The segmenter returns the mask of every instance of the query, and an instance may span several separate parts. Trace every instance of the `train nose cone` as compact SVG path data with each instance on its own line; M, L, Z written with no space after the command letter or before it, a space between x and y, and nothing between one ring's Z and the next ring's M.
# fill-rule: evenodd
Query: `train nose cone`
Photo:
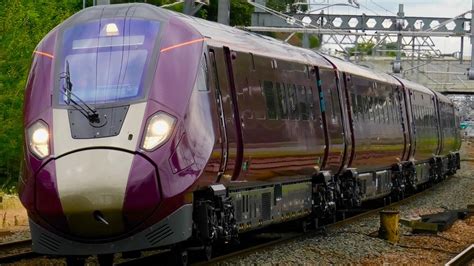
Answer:
M66 216L69 229L71 233L77 236L87 238L92 237L97 238L114 236L123 233L125 229L122 212L129 174L135 154L116 150L104 149L93 149L71 153L56 160L57 188L64 215Z

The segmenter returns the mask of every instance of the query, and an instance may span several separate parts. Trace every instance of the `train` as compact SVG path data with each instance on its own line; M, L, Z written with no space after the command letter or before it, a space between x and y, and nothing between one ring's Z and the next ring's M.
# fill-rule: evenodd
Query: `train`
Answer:
M237 240L240 235L273 224L302 220L303 225L333 217L337 210L356 208L366 201L404 196L455 173L460 167L460 141L459 120L455 106L446 96L423 86L399 77L369 69L332 56L290 45L280 40L174 12L144 3L134 3L89 7L73 15L48 33L35 49L25 91L24 107L25 163L19 182L19 196L28 213L34 252L69 257L72 264L84 256L97 255L104 264L116 253L131 254L140 250L172 247L184 261L188 247L199 247L207 258L212 255L212 247Z

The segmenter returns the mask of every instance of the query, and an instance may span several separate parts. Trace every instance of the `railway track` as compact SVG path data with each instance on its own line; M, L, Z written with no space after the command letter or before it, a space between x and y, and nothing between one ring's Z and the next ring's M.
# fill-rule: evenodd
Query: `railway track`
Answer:
M238 251L228 254L223 255L212 259L210 261L197 263L195 265L217 264L224 261L234 257L240 256L244 256L251 253L258 251L262 251L273 246L293 240L305 237L309 237L316 236L321 233L317 230L315 230L309 234L306 232L301 232L296 234L292 236L279 239L255 246L244 250ZM378 214L381 210L398 207L404 204L408 203L413 200L417 197L421 196L435 188L438 184L436 185L416 194L410 196L393 203L384 206L369 210L363 212L352 216L347 217L344 213L345 218L341 220L323 227L323 230L328 229L333 229L344 226L373 215Z
M358 210L359 213L355 214L340 212L340 216L345 218L322 227L318 230L296 232L284 233L279 237L267 237L250 243L242 244L233 249L229 250L208 261L202 261L195 262L195 265L217 264L234 257L242 256L267 249L280 244L305 237L314 237L321 234L321 231L327 229L333 229L350 224L362 219L376 215L383 209L393 209L410 202L421 196L423 196L442 184L443 183L439 183L422 191L387 205L367 210ZM0 244L0 264L7 263L12 263L24 259L29 259L42 256L31 251L31 240L24 240ZM145 252L144 256L134 259L128 259L117 264L119 265L140 265L161 262L169 262L172 253L168 250L160 250L162 251ZM22 252L14 252L20 250ZM472 257L472 251L470 253Z
M316 236L326 229L334 229L377 214L384 209L392 209L408 203L421 196L431 191L443 183L439 183L422 191L387 205L368 210L359 210L358 214L352 215L348 212L340 212L340 216L345 218L343 219L309 232L305 230L301 230L301 232L296 232L284 234L284 236L272 239L245 247L243 247L239 250L231 251L218 256L208 261L203 261L195 262L194 265L198 265L217 264L225 261L233 257L244 256L258 251L262 251L273 246L305 237L312 237ZM138 265L154 263L158 261L162 261L172 255L170 252L157 254L130 260L119 264L120 265Z
M32 242L30 238L25 240L15 241L3 243L0 244L0 265L6 263L12 263L24 259L29 259L37 257L42 255L33 252L31 248Z
M446 265L451 266L458 266L465 265L469 265L471 264L469 263L474 261L474 244L471 244L471 245L456 256L446 263Z

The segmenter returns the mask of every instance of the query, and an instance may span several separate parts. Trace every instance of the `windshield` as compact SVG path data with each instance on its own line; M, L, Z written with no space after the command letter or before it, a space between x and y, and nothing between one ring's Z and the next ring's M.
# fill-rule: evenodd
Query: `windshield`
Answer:
M159 29L159 22L134 19L125 19L104 19L94 22L74 26L64 32L60 72L66 72L66 61L69 65L69 72L72 85L72 92L86 103L97 104L138 100L144 98L145 94L144 84L145 78L155 42ZM59 104L64 104L67 100L65 95L59 93ZM64 80L60 81L60 89L64 88Z

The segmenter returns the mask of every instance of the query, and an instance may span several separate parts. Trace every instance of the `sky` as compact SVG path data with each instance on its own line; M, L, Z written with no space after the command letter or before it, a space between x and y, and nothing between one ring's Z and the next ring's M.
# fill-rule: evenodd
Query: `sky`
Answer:
M441 17L447 17L451 18L472 9L472 0L398 0L355 0L360 4L360 8L358 9L350 7L332 7L325 9L325 13L334 14L357 14L359 15L363 13L370 15L387 15L392 16L397 14L399 4L404 4L404 8L405 16ZM444 53L452 53L460 50L460 38L432 38L438 48ZM347 3L347 0L309 0L314 4L324 4ZM465 37L464 46L465 55L470 56L471 51L471 47L469 39ZM313 5L312 8L320 7L320 5Z

